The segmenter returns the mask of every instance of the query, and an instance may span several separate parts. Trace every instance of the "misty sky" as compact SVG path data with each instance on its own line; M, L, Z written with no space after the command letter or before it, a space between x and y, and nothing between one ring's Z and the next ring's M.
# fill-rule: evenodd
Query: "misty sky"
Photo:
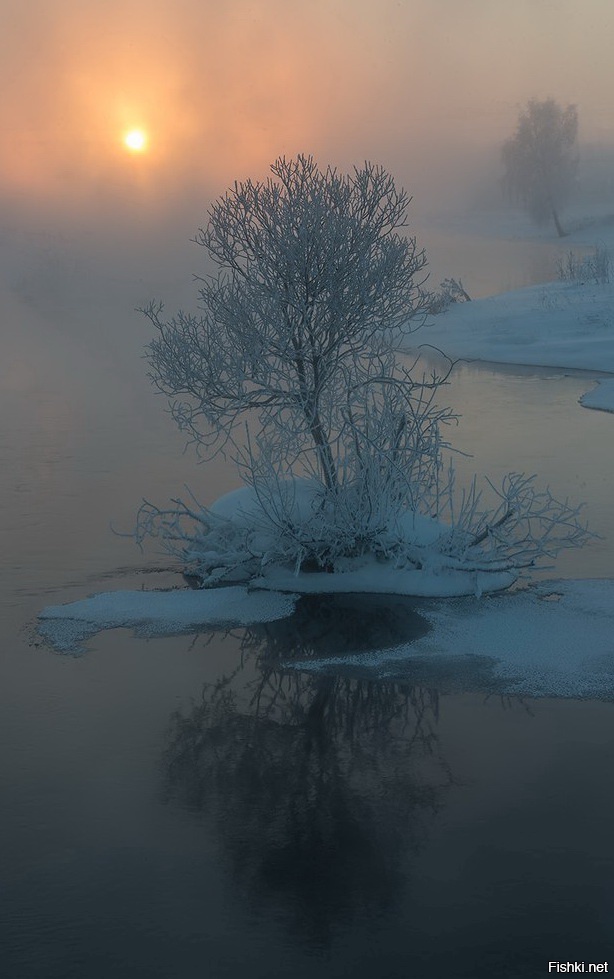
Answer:
M499 147L514 129L520 107L532 96L578 104L581 142L614 143L611 99L614 91L614 4L609 0L366 0L25 0L0 0L2 39L0 121L0 234L16 229L66 235L69 268L89 251L99 276L116 265L115 273L158 282L164 269L195 271L201 257L181 249L205 220L207 205L236 179L263 176L276 156L305 152L346 169L367 159L385 165L414 198L414 214L447 211L489 182L497 189ZM44 249L38 258L14 258L31 270L10 272L25 297L57 276ZM147 131L150 145L146 153L129 154L121 139L135 125Z
M3 193L43 199L71 197L76 207L95 195L132 190L151 202L199 187L216 194L235 178L260 173L280 153L313 152L321 162L333 161L345 167L369 157L394 169L414 195L423 188L431 193L438 174L437 160L457 148L461 159L480 148L500 143L514 126L519 106L535 95L578 104L583 139L612 141L614 6L610 0L365 0L27 0L2 0L1 174ZM150 132L150 152L135 159L120 143L123 130L136 124ZM441 158L441 172L448 176L451 160Z

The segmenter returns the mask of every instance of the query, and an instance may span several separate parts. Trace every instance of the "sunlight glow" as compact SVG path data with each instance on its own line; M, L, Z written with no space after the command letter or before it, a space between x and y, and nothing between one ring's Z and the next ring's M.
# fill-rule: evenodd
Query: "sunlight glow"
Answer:
M126 133L124 137L124 144L129 151L136 152L143 152L147 146L147 137L145 132L140 129L133 129Z

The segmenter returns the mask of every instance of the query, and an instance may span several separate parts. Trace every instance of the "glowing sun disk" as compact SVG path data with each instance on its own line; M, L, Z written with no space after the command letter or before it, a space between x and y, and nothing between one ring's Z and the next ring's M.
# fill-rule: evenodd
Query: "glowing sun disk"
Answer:
M132 129L124 135L124 144L131 152L141 152L145 150L147 143L147 137L144 131L140 129Z

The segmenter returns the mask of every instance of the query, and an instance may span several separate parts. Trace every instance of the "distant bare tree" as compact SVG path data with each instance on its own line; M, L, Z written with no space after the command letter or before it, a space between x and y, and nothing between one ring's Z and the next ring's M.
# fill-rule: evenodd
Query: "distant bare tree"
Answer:
M509 195L522 203L537 224L544 224L553 219L559 237L566 235L560 221L559 211L569 197L574 185L578 162L576 151L578 120L576 106L568 105L564 110L552 97L541 101L532 98L520 114L515 134L503 144L502 158L505 169L504 186Z

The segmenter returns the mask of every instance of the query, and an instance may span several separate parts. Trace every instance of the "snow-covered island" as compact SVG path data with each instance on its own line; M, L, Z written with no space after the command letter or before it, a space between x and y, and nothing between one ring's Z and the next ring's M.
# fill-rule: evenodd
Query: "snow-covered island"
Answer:
M471 654L513 664L495 671L495 688L524 692L570 696L614 696L613 582L550 584L558 600L554 610L534 590L501 598L481 598L507 589L544 558L551 560L561 548L580 546L590 537L575 505L557 501L531 477L511 472L487 499L478 481L458 488L440 429L454 414L434 401L443 378L417 377L396 358L395 343L409 307L419 319L428 302L416 282L424 263L414 240L393 235L409 203L384 172L369 166L355 178L320 172L309 157L277 162L272 172L282 174L288 199L266 186L240 185L216 205L200 240L220 262L221 278L199 291L205 312L201 320L183 313L166 322L157 303L144 310L160 336L148 347L154 382L169 397L178 426L208 451L230 446L245 485L206 507L194 499L176 499L166 508L147 502L140 508L135 538L156 537L200 586L195 592L110 593L41 612L41 634L58 649L73 650L100 629L126 626L148 635L222 624L268 622L290 614L301 594L360 593L409 596L429 605L435 636L403 649L402 657ZM489 298L455 304L406 337L405 350L431 345L452 358L614 373L614 285L583 280L548 283ZM530 666L535 648L550 650L563 639L552 625L557 615L564 632L568 619L581 614L581 625L565 647L575 680L559 683L550 655L539 669ZM257 209L263 207L281 212L265 261L259 244L247 277L242 263L258 237L252 227L267 228ZM614 377L583 398L584 405L614 412ZM378 196L380 230L362 226L365 194ZM345 257L361 272L352 279L338 259L340 241L365 250ZM281 266L297 273L290 287L284 279L282 303L270 291ZM285 235L286 207L294 222L296 206L306 226L304 236ZM591 663L603 676L582 681L584 646L591 647ZM244 416L259 419L241 444L235 432L245 433ZM291 196L307 183L311 188L308 204ZM512 629L507 611L524 624L521 630ZM363 310L364 319L355 324L356 308Z

